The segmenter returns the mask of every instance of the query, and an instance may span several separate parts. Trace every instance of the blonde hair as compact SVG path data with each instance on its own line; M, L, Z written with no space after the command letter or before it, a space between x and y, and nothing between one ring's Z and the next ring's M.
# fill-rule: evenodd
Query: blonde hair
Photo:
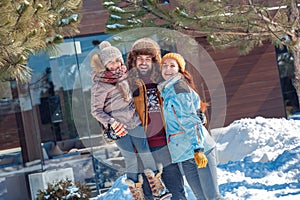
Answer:
M93 71L98 72L105 71L105 69L102 65L100 60L98 54L94 54L91 58L90 62L90 66L91 66Z

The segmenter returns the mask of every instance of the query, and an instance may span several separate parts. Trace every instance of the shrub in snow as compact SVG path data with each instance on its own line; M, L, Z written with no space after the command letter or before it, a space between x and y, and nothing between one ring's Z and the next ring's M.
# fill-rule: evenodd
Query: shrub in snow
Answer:
M44 190L38 190L37 196L36 200L62 200L60 199L69 200L88 200L91 196L91 192L89 188L86 184L81 184L80 182L74 183L70 180L68 179L64 179L66 180L61 180L57 182L52 184L50 183L46 184L48 185L46 189Z

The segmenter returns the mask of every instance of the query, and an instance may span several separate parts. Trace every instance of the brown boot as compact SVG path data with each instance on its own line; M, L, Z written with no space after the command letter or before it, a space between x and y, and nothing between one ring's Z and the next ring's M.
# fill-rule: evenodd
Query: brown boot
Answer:
M145 199L142 186L143 182L143 178L140 174L139 176L139 182L135 183L131 180L130 179L126 179L125 182L127 184L132 195L132 200L145 200Z
M150 186L153 196L157 199L161 199L169 197L172 197L172 194L168 192L168 191L165 186L162 180L161 181L161 176L163 168L162 164L158 164L158 171L160 171L156 174L150 169L148 169L144 170L145 176L146 176Z

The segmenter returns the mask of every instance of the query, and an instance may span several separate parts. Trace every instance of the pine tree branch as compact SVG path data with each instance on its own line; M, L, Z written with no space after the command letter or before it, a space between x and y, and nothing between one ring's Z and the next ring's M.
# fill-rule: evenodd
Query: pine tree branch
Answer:
M271 35L266 31L264 32L254 33L250 33L235 31L214 31L213 33L216 34L230 35L245 36L255 36L253 37L260 36L267 36ZM195 29L184 29L191 32L195 35L199 34L200 35L207 35L211 34L211 32L209 31L203 31Z
M167 22L169 23L173 23L175 21L173 21L171 16L167 13L158 7L157 4L154 4L154 6L149 5L152 3L150 3L151 1L150 2L146 0L147 5L142 7L143 9L152 14L156 17L160 19L162 19ZM147 6L148 6L151 6L152 9L150 9Z
M286 7L284 6L279 6L273 18L271 20L271 18L268 14L268 12L266 12L269 17L265 16L262 12L263 12L263 10L259 10L253 5L252 0L248 0L249 4L249 5L254 11L261 19L264 23L266 25L264 25L271 34L280 41L282 40L278 34L280 34L284 33L288 35L293 36L293 34L289 29L288 31L289 26L284 27L285 25L281 23L278 23L274 21L275 17L280 11L280 9Z
M3 18L0 26L0 62L1 80L14 79L21 82L26 82L30 80L31 71L29 67L26 65L29 54L34 53L43 49L47 50L56 44L60 43L66 34L72 34L78 31L77 27L78 21L72 14L80 15L78 12L81 6L81 0L68 0L46 1L42 0L28 1L24 1L20 3L16 3L15 1L6 0L6 2L0 5L0 16ZM51 3L55 3L61 7L51 8ZM66 21L69 23L58 24L56 20ZM62 11L61 8L65 8Z

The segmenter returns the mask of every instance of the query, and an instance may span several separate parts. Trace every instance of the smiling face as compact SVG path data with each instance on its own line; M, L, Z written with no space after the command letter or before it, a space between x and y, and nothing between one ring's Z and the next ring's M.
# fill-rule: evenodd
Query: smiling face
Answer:
M136 61L136 65L139 71L142 75L146 75L147 73L151 71L152 67L152 56L148 55L139 55L138 57L137 55Z
M163 62L162 67L162 75L165 80L168 80L175 75L179 73L179 66L177 62L176 61L176 60L169 58L168 58Z
M107 70L111 71L113 73L118 73L122 65L122 60L118 58L117 58L115 59L114 59L108 62L106 65Z

